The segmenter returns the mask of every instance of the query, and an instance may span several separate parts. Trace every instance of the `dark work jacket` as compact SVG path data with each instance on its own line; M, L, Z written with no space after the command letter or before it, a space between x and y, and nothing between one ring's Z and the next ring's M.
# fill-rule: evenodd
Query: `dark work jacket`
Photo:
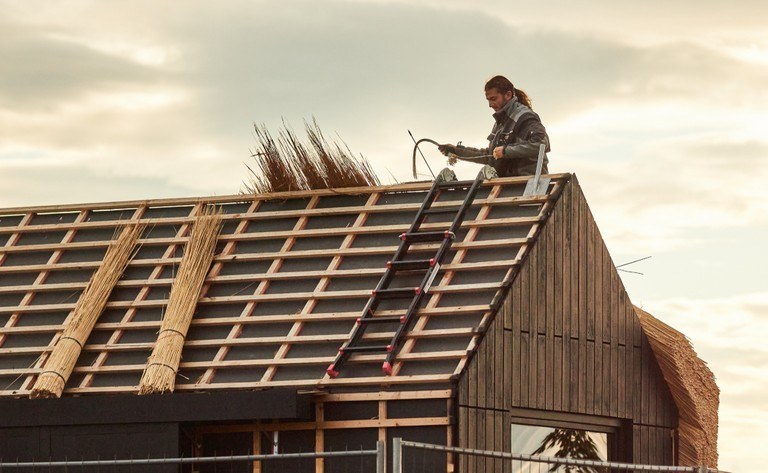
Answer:
M488 148L476 148L461 146L457 146L456 153L459 159L493 166L501 177L535 174L540 143L544 144L546 152L550 151L549 139L545 129L536 113L513 97L503 108L493 114L495 121L491 133L488 137L489 143ZM491 156L494 149L499 146L504 146L504 157L496 160ZM542 169L542 173L548 173L548 159L545 153Z

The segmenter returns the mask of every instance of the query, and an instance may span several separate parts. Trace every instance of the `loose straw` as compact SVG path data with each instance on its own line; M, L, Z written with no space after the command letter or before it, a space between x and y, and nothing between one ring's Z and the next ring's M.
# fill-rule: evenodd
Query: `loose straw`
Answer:
M678 408L679 426L679 464L683 466L693 466L705 464L716 468L718 458L717 447L719 392L714 376L705 363L698 356L686 336L640 309L635 308L642 327L647 336L663 375Z
M196 220L176 277L172 285L167 308L154 348L141 379L139 387L139 395L168 392L174 391L176 376L181 358L184 342L207 274L213 259L221 222L221 212L212 207L205 210Z
M74 309L70 320L45 364L42 372L37 379L31 393L31 398L41 398L60 397L71 374L84 345L103 310L116 283L121 278L128 263L132 258L136 244L143 230L143 225L131 225L125 227L116 241L110 244L103 261L91 278Z

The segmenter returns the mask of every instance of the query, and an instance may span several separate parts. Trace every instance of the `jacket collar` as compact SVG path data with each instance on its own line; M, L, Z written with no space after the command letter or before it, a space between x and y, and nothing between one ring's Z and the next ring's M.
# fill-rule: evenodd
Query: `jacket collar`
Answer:
M519 104L517 97L514 97L498 111L493 114L495 120L500 123L504 121L510 117L514 115L515 110Z

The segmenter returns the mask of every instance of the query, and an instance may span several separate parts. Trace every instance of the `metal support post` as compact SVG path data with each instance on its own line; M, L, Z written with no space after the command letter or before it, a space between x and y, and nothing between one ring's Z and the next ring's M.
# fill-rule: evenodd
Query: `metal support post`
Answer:
M402 440L399 436L393 439L393 448L392 454L393 462L393 473L402 473Z
M376 473L386 473L386 461L385 442L381 440L377 441L376 450L377 451L376 458Z

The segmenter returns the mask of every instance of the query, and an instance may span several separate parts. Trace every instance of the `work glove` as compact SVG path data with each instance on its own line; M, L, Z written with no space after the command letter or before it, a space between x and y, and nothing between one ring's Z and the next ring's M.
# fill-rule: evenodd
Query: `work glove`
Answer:
M456 145L448 144L438 145L438 149L443 155L447 156L450 154L456 154L456 150L457 146Z

